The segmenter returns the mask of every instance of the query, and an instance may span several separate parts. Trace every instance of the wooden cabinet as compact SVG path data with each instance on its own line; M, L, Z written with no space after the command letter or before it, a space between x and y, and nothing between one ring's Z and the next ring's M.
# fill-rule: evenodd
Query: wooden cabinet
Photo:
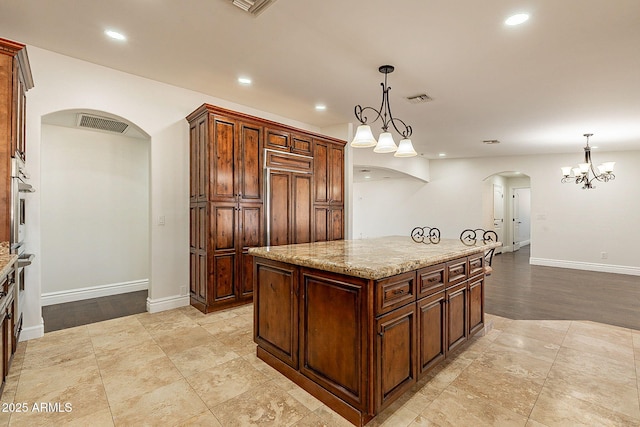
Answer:
M376 411L382 410L408 389L416 382L418 369L417 360L418 355L417 346L417 324L415 303L407 305L382 316L376 320L376 360L377 364L376 389Z
M270 353L294 369L298 369L298 346L299 342L298 333L299 318L298 301L299 290L298 285L298 269L292 265L265 260L258 260L255 265L256 282L255 299L254 339L261 347L268 349Z
M252 301L253 269L251 258L248 254L248 247L264 245L262 144L263 126L245 118L234 116L227 111L203 106L187 118L190 124L190 293L191 303L205 313L213 310Z
M313 139L314 172L314 241L322 241L339 240L344 238L344 146L323 139Z
M190 127L190 298L193 305L205 313L238 304L251 302L253 293L253 273L252 258L248 253L249 247L310 242L316 240L342 239L344 231L342 185L344 162L344 142L306 132L266 120L205 104L186 117ZM333 200L318 205L314 198L315 191L313 147L314 140L322 141L325 151L323 175L335 181L330 190ZM314 223L323 228L323 233L314 233ZM339 166L339 170L334 172L332 168Z
M16 286L16 280L15 276L16 272L15 267L12 267L8 274L0 278L0 288L1 292L0 301L0 327L1 331L0 336L0 396L4 388L6 377L8 375L12 360L16 350L21 326L16 320L19 315L18 311L17 302L18 290Z
M483 300L484 275L479 274L469 277L468 271L481 271L474 255L377 280L354 277L256 257L254 261L256 276L254 332L258 356L353 423L363 425L412 387L417 381L484 327Z
M17 156L26 161L26 139L25 135L26 123L26 92L34 86L25 45L15 42L0 38L0 218L4 218L0 224L0 241L10 241L10 222L11 158Z

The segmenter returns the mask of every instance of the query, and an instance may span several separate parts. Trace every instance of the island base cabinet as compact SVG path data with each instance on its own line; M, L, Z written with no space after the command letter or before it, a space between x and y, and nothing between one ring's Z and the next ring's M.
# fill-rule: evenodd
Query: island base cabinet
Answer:
M341 280L339 276L317 271L303 270L301 280L302 284L300 330L301 373L349 404L360 409L365 409L367 379L365 374L368 370L366 358L367 339L366 326L366 300L365 296L366 280L353 278L348 281Z
M254 341L273 355L294 369L298 369L298 292L298 271L295 266L266 260L259 260L254 263L254 275L256 280L254 290Z
M467 340L468 336L468 296L467 281L446 289L447 317L447 352L453 351Z
M417 332L415 304L410 304L380 317L376 322L376 357L377 367L376 396L376 412L382 410L412 386L417 380L416 346L417 342L416 332Z
M469 310L469 338L479 332L484 328L484 274L474 279L470 279L468 286Z
M419 364L420 376L424 375L432 368L445 358L447 345L446 340L446 313L445 292L443 291L417 301L417 307L418 323L419 331L418 336L419 344Z

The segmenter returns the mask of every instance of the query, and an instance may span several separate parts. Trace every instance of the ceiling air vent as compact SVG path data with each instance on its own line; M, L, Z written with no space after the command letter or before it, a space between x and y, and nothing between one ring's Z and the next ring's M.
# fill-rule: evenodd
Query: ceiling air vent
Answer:
M269 6L277 0L232 0L233 4L246 12L250 13L252 15L257 16Z
M123 122L109 118L84 113L80 113L78 116L77 125L78 127L87 128L122 134L126 131L129 125Z
M424 94L421 94L405 98L410 102L410 103L415 104L428 102L434 100L426 94L422 93Z

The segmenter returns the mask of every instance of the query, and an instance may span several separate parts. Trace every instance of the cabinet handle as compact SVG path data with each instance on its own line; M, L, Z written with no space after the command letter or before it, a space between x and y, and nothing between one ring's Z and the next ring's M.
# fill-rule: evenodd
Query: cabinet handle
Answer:
M400 289L396 289L392 291L393 295L397 295L404 294L405 291Z

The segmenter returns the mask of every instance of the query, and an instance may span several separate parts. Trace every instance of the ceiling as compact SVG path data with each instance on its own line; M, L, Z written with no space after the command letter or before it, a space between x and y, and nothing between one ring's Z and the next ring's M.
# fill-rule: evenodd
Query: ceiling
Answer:
M394 64L395 72L389 75L392 113L414 127L412 139L418 152L431 159L444 152L450 158L582 151L584 133L593 133L590 143L605 151L640 150L640 0L402 0L278 0L256 17L232 5L232 0L127 0L85 1L0 0L0 36L119 70L193 90L321 127L356 121L352 112L355 105L379 107L381 100L379 65ZM525 11L532 17L521 26L509 27L502 24L509 15ZM123 32L129 39L121 43L104 37L107 28ZM413 105L404 98L426 92L434 101ZM252 78L252 86L242 86L236 81L241 74ZM326 104L326 112L314 111L317 103ZM482 140L498 139L501 144L485 145Z

